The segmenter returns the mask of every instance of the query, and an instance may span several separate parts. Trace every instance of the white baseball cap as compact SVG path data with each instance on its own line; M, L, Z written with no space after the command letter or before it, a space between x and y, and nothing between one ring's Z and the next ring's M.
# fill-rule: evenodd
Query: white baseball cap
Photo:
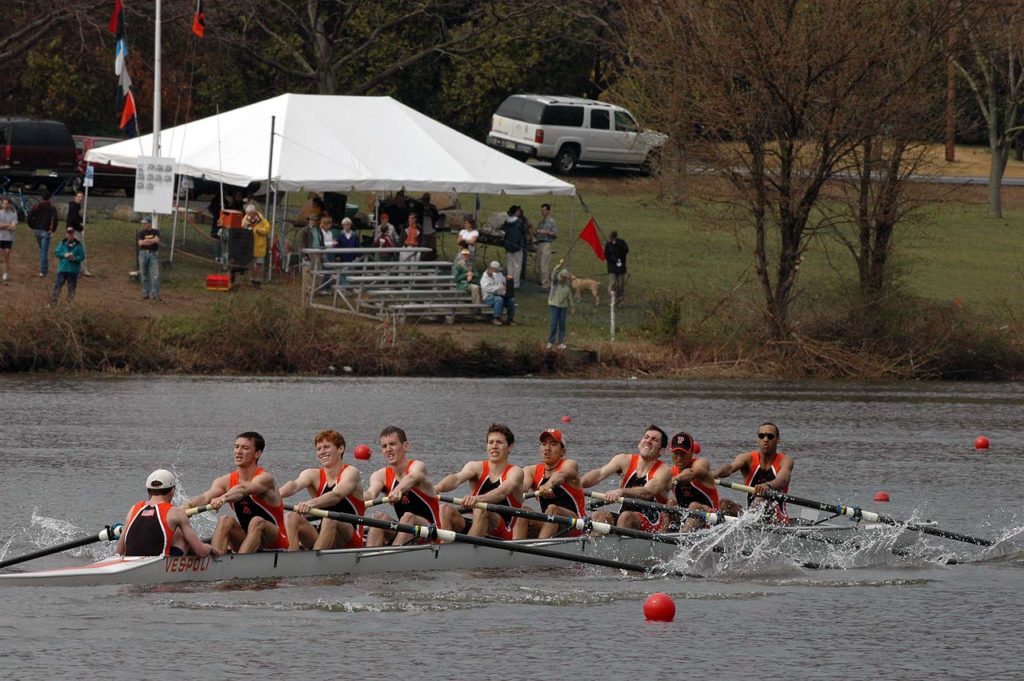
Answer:
M174 474L165 469L157 469L150 474L146 481L146 488L153 491L170 489L176 487L176 480Z

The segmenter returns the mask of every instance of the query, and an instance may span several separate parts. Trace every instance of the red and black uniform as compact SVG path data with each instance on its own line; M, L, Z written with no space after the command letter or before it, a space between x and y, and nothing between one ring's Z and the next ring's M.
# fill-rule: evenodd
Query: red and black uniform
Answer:
M415 486L404 493L401 499L392 505L399 520L406 512L423 518L433 525L440 525L440 509L437 497L424 494L419 488ZM390 465L385 470L385 480L384 493L389 495L398 485L401 479L394 471ZM409 459L402 474L404 477L408 473L415 460Z
M699 480L691 479L690 481L677 483L674 488L674 495L680 508L688 508L690 504L696 502L717 510L719 505L718 489L714 486L709 486ZM672 472L673 477L682 473L686 470L673 465Z
M171 556L173 548L175 555L180 555L180 549L171 546L173 532L167 522L167 515L173 506L168 502L153 504L141 500L133 506L129 514L129 519L124 530L125 544L125 556Z
M513 465L507 463L498 480L493 481L489 479L490 472L489 461L485 460L482 462L482 472L480 480L472 494L478 496L485 494L499 487L505 480ZM501 539L513 539L513 529L518 518L510 514L497 512L502 519L498 526L489 536ZM498 504L518 508L522 507L521 502L510 494Z
M751 451L752 458L750 471L746 474L745 485L752 487L764 483L768 483L776 479L782 462L782 452L777 452L774 460L769 468L761 468L760 450ZM778 502L765 500L765 514L766 518L774 511L775 519L780 522L788 522L789 518L785 502ZM753 494L747 494L748 507L750 507L756 498ZM789 489L788 484L781 492L788 493Z
M237 519L243 531L247 531L251 520L255 517L261 517L275 525L278 531L276 541L268 548L286 550L288 546L288 540L285 527L283 503L276 505L270 505L266 501L250 495L246 495L240 499L231 503ZM237 470L230 473L228 490L239 484L239 474ZM266 471L261 467L257 467L253 475L254 478Z
M323 510L363 516L365 512L365 500L351 493L335 505ZM347 468L349 464L343 464L337 477L329 485L326 469L322 466L319 470L319 484L314 498L324 495L334 489ZM361 527L355 527L351 540L342 548L363 548L363 541Z
M660 532L668 526L668 514L654 509L633 504L625 496L621 507L623 511L634 511L641 515L640 529L649 532ZM642 457L638 454L633 454L628 468L622 479L621 488L625 489L646 486L650 479L663 464L660 460L643 476L639 475L638 468ZM655 502L663 504L667 503L668 499L665 495L659 494L654 497Z
M549 506L554 505L566 509L576 516L581 518L586 515L585 495L582 488L562 483L553 489L553 496L536 496L542 512L547 513ZM533 489L538 490L548 482L550 475L546 475L547 471L545 466L542 462L536 466L533 481ZM570 530L566 536L579 536L583 533L578 530ZM559 471L565 462L563 458L551 472L552 473Z

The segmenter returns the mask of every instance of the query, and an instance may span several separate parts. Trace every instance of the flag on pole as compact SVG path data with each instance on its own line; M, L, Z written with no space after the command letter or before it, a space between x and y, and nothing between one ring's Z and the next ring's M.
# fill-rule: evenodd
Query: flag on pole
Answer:
M108 26L108 31L116 35L123 35L124 31L123 24L123 8L121 0L115 0L115 6L114 11Z
M127 60L128 51L122 0L115 0L114 12L108 25L108 30L115 35L115 50L114 71L118 81L117 93L118 97L118 106L121 111L120 123L119 128L126 131L131 136L135 136L137 132L136 116L137 112L134 100L131 91L132 82L128 72Z
M599 237L595 220L591 217L587 224L579 234L580 238L590 245L599 260L604 261L605 259L604 250Z
M192 26L192 31L197 37L202 38L205 36L205 11L203 5L203 0L196 0L196 5L193 17Z
M128 126L133 123L137 113L132 93L129 91L124 99L124 103L119 128L124 129Z

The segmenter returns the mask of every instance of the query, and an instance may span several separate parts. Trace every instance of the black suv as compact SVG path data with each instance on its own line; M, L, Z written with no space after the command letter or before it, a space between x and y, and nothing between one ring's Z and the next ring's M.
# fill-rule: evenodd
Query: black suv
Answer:
M36 186L44 186L52 192L76 175L77 169L75 143L65 124L56 121L21 118L0 118L0 178L7 177L14 183L29 188Z

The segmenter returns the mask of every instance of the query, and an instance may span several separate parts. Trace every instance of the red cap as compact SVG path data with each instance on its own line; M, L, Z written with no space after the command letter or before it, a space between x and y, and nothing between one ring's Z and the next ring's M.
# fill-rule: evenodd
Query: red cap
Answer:
M539 439L542 443L546 436L551 438L560 443L564 448L566 444L563 433L558 429L552 428L542 432Z
M693 451L694 441L691 435L685 432L679 432L672 436L669 447L670 452L681 451L685 453L692 453Z

